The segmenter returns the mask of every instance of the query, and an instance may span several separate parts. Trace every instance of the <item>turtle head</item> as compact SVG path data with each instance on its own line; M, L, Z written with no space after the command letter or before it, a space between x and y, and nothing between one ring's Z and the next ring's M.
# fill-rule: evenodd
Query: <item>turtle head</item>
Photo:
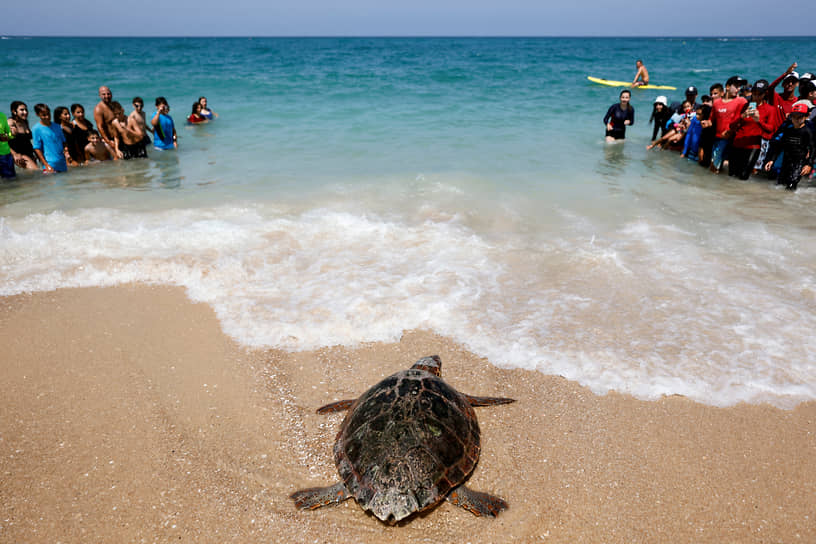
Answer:
M441 376L441 360L437 354L432 356L424 357L418 360L411 368L425 371L433 374L437 376Z

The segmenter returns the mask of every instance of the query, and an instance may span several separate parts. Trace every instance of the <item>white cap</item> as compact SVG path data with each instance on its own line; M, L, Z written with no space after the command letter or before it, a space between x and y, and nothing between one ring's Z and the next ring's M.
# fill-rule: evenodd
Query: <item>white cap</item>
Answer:
M667 98L666 97L661 95L662 96L658 96L655 100L655 103L660 103L664 105L664 106L668 106Z

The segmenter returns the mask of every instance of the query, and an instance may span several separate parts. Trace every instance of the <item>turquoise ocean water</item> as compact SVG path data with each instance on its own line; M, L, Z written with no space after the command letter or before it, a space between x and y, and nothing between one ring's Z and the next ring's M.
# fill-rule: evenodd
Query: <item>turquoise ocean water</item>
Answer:
M676 393L713 405L768 401L785 408L816 397L816 187L805 182L795 194L758 180L741 181L710 175L671 152L647 152L651 104L660 93L678 101L689 84L702 90L733 75L772 80L795 60L803 71L816 71L810 39L327 38L323 39L221 38L6 38L0 40L0 108L6 113L12 99L57 106L80 102L91 113L99 84L107 84L129 112L132 96L142 96L149 107L158 94L168 97L179 134L179 152L152 152L149 160L96 164L51 177L28 173L0 187L0 295L75 286L111 285L134 281L185 286L192 299L213 305L226 332L246 346L297 349L395 339L406 329L429 329L452 338L498 365L563 375L601 392L613 389L649 399ZM677 86L678 91L634 91L636 122L623 145L605 145L601 118L620 90L589 84L586 75L626 80L632 78L635 58L643 58L654 82ZM200 94L221 117L207 126L189 127L182 122Z

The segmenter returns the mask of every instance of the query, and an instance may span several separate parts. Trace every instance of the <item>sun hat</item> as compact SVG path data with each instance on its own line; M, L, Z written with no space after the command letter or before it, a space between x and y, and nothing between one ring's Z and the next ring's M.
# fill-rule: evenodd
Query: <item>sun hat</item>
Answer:
M668 106L667 98L668 97L660 95L662 96L658 96L655 100L654 103L660 103L664 105L664 106Z

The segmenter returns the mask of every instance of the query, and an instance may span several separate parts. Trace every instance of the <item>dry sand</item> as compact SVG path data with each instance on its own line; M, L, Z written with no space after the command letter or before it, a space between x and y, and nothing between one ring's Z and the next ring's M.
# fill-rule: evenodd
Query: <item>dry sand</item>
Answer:
M180 288L125 286L114 288L76 289L0 298L0 542L526 542L816 542L816 402L786 411L767 406L707 407L676 396L649 403L618 394L599 396L565 379L527 371L499 369L448 340L425 332L406 332L401 342L295 353L244 350L224 336L210 307L189 302ZM440 354L447 382L471 394L515 397L516 404L477 409L483 436L482 458L471 479L471 487L504 496L511 508L496 519L480 519L447 503L401 526L387 527L351 502L311 512L296 512L287 496L298 488L336 482L330 447L343 415L317 416L314 408L336 399L355 397L378 380L429 354Z

